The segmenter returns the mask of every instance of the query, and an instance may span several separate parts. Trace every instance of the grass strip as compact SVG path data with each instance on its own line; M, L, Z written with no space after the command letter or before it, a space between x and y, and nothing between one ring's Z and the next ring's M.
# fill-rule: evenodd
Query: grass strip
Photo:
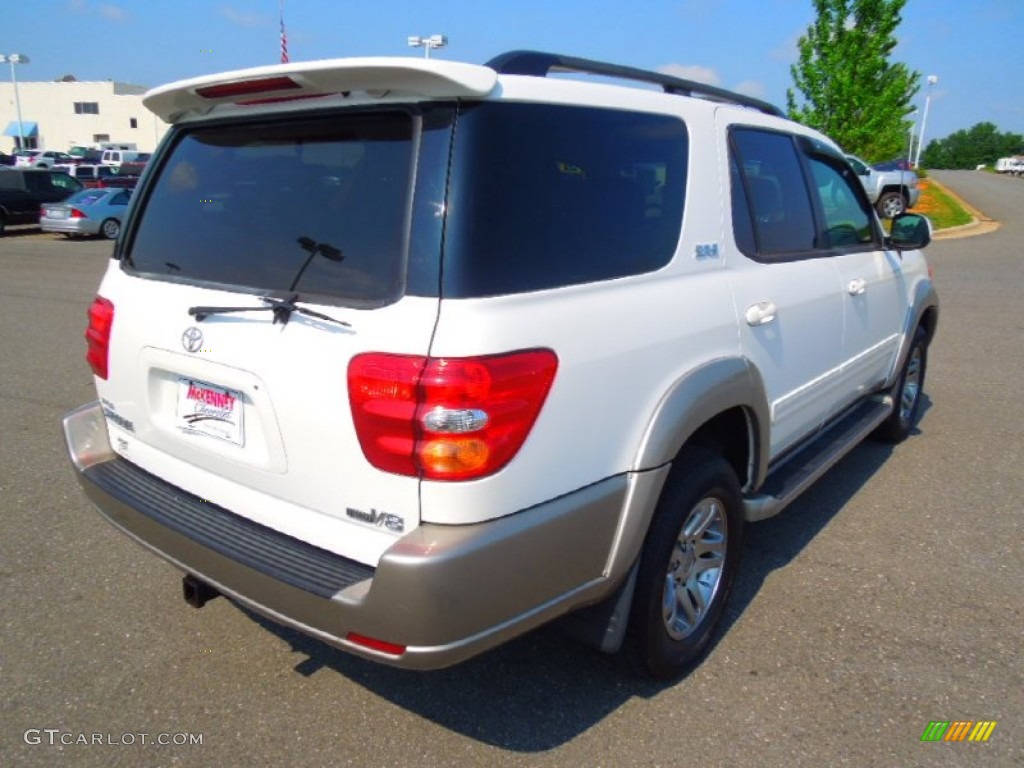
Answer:
M966 210L944 189L932 179L922 179L919 184L921 193L918 203L911 211L926 215L931 221L935 230L939 230L969 224L972 220L971 214Z

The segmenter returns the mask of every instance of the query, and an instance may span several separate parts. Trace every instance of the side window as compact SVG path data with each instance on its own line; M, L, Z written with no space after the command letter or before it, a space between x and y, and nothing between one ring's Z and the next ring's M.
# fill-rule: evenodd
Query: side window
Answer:
M66 174L53 173L55 174L49 174L50 178L50 186L66 189L77 190L82 188L81 183Z
M868 169L866 165L857 158L852 156L847 156L848 161L857 175L868 175Z
M47 191L55 185L51 183L51 174L47 173L33 172L29 172L24 175L26 189L30 191L39 192Z
M768 261L790 258L813 251L816 245L816 231L812 207L797 151L792 136L771 131L749 128L734 128L731 133L731 151L740 176L753 224L757 254L747 254ZM737 211L734 190L734 223L738 218L742 221L742 212ZM737 242L742 249L742 242L738 234Z
M865 209L854 185L860 185L851 173L823 158L808 156L808 162L824 220L826 242L821 245L831 248L840 248L872 243L874 239L871 213Z
M679 240L687 178L688 136L686 125L676 117L591 107L510 102L466 104L461 109L452 162L452 180L446 231L444 293L450 297L478 297L542 290L642 274L664 267L673 257Z

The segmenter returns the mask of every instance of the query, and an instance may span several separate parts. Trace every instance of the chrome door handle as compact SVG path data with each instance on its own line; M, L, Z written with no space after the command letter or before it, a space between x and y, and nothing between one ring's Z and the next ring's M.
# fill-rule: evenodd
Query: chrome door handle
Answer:
M774 321L777 315L777 307L772 301L763 301L752 305L746 310L745 317L747 324L754 327L766 325Z
M865 280L861 278L850 280L848 287L848 293L852 296L862 295L866 292L867 284Z

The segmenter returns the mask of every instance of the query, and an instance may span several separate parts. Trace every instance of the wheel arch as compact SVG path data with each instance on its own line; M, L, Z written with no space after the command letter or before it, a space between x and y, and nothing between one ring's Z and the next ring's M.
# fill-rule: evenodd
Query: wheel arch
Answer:
M718 451L732 464L745 491L760 485L766 471L770 421L769 410L763 382L759 373L746 359L737 357L713 360L691 371L676 381L659 402L649 422L634 463L634 469L643 470L670 464L686 445L699 445Z
M880 190L879 199L884 195L891 192L898 193L902 195L906 202L909 198L909 188L905 185L890 184L885 186Z
M930 345L936 333L939 313L939 300L933 283L929 280L922 280L916 284L912 300L906 318L899 350L887 380L886 387L892 386L902 369L918 328L922 328L926 335L926 345Z
M742 490L753 489L760 485L766 475L769 440L769 410L762 377L747 359L737 357L712 360L679 378L662 397L650 418L634 461L629 499L621 519L606 570L620 585L599 603L572 615L562 623L577 638L606 652L616 652L623 642L625 625L631 610L640 553L654 518L654 512L671 471L679 471L677 459L687 447L697 446L709 449L723 456L734 469Z
M924 329L926 334L926 341L929 345L933 339L937 329L938 313L938 308L937 303L926 307L922 312L916 326Z

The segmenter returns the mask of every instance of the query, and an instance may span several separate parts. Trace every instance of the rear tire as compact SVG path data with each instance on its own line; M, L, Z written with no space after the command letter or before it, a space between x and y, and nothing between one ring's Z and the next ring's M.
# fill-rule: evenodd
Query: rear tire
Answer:
M736 574L743 539L744 519L739 483L732 467L721 456L702 448L686 448L678 455L660 498L642 550L630 620L627 652L634 667L642 674L661 680L676 678L696 663L708 648L721 617Z
M120 226L119 222L115 219L110 218L104 221L101 225L100 231L103 237L110 240L114 240L118 237Z

